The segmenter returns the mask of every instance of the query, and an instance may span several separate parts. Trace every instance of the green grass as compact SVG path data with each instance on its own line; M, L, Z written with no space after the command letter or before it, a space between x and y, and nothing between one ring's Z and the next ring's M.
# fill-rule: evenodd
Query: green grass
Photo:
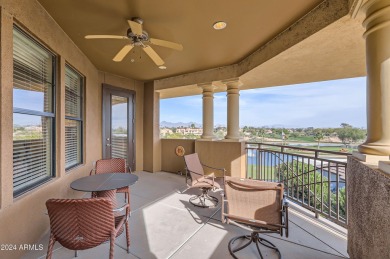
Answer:
M317 143L314 139L314 137L312 136L304 136L292 137L290 136L288 140L289 141L295 141L306 142L310 142Z
M348 150L347 152L351 153L353 151L357 151L357 148L346 148L343 146L339 147L320 147L321 150L332 151L339 152L343 152L340 150L345 149L343 150Z

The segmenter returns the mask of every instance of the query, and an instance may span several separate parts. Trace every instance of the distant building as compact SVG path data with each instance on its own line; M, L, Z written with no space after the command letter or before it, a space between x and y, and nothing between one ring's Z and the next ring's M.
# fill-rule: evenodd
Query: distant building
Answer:
M199 128L177 128L176 131L176 133L180 133L184 135L187 135L192 134L198 136L202 135L203 133L203 129Z
M165 136L169 134L173 134L173 131L171 129L167 128L163 128L161 129L160 130L160 135Z

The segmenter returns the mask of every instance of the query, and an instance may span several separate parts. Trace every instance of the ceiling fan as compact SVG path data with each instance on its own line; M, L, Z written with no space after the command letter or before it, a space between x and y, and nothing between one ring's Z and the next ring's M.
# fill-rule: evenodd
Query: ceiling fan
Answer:
M112 35L86 35L85 38L88 39L123 39L130 40L130 43L126 45L117 53L113 59L113 61L118 62L122 61L129 52L136 46L140 46L143 50L153 61L159 67L164 65L164 61L160 57L149 44L151 44L173 49L179 51L183 50L183 46L180 44L168 41L158 39L150 38L147 32L143 30L143 19L136 17L128 21L130 28L128 28L126 36Z

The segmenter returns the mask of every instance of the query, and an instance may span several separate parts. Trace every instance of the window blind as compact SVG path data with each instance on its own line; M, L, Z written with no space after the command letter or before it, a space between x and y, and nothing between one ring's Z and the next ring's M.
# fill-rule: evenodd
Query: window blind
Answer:
M112 126L111 139L111 158L123 158L127 159L128 155L128 149L127 151L128 145L128 98L120 96L112 95L111 98L111 102L112 118L113 122L111 126Z
M73 167L82 163L82 116L83 84L83 78L80 74L73 70L70 66L66 65L65 72L65 142L65 166L67 170Z
M54 176L53 155L54 103L54 77L55 57L52 53L31 37L25 33L18 27L14 26L13 33L13 100L14 104L13 125L13 182L14 196L32 188Z

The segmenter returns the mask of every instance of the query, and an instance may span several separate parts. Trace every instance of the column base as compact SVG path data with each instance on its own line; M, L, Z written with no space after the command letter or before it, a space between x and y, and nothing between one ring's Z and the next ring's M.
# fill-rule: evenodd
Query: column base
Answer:
M355 151L352 153L353 157L354 157L358 159L362 162L373 165L378 166L379 161L385 161L389 160L389 156L373 155L369 154L365 154L358 152Z
M390 156L390 145L386 143L386 144L378 142L374 142L370 143L364 143L358 146L358 150L360 153L372 155L381 156Z
M195 140L198 141L215 141L218 139L214 136L212 137L208 137L206 138L202 137L198 139Z
M224 137L226 138L221 140L221 141L228 142L244 142L244 139L240 138L228 138Z

